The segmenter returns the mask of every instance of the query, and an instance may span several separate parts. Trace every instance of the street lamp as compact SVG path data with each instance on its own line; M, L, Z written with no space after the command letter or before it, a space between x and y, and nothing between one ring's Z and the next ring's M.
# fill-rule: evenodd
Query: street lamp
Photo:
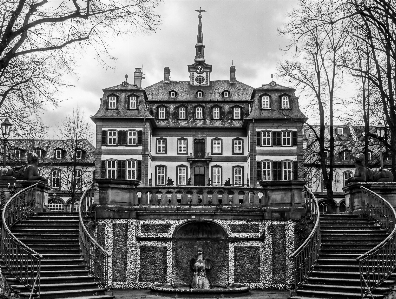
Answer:
M10 134L10 130L12 125L8 119L7 117L1 124L1 131L3 138L3 144L4 148L3 157L3 166L6 166L6 146L7 138L8 138Z

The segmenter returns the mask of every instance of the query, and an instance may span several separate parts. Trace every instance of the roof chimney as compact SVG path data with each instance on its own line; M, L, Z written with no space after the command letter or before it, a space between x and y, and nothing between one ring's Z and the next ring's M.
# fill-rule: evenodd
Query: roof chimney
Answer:
M165 82L169 83L170 81L170 69L169 67L165 67L164 70L164 82Z
M144 79L143 74L141 68L135 68L134 77L134 85L138 86L137 87L141 88L142 79Z
M236 77L235 72L236 74L236 70L235 66L232 65L230 68L230 83L235 83L236 81Z

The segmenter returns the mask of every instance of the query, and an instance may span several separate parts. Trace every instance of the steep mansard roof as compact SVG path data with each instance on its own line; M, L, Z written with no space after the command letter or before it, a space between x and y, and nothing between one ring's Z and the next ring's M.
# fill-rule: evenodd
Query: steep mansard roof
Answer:
M189 81L168 81L170 82L161 81L145 88L146 93L149 101L165 101L169 100L184 101L197 101L196 92L200 90L204 92L203 97L198 100L201 101L250 101L254 88L238 81L232 83L228 80L217 80L211 82L210 86L192 86ZM176 98L170 98L170 91L174 91L178 94ZM225 91L229 91L230 96L225 99L222 94Z

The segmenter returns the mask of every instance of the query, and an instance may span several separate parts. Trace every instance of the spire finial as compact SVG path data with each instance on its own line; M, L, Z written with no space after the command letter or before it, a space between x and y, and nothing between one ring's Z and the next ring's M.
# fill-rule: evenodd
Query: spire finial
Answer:
M199 12L198 19L199 17L198 31L196 49L196 55L195 60L196 62L201 61L205 62L204 61L204 48L203 41L202 24L201 20L202 16L201 12L206 12L206 11L201 9L201 6L200 9L195 11Z
M128 76L126 73L125 78L125 82L127 82Z

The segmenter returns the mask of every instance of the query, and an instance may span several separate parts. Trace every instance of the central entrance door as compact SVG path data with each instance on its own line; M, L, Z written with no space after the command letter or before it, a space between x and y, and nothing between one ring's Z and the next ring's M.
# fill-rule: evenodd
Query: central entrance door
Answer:
M197 186L205 186L205 167L203 166L195 166L194 169L194 185Z

